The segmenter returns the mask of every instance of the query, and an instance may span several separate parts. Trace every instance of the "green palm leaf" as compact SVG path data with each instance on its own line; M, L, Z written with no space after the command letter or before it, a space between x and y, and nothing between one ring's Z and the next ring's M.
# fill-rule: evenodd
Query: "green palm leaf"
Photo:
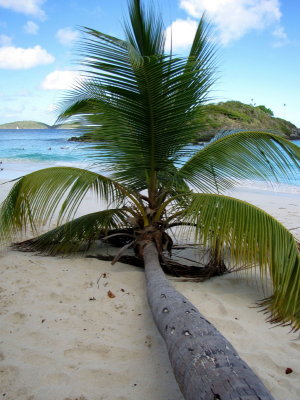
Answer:
M300 148L289 141L277 135L271 133L258 131L243 131L236 132L213 141L202 149L183 165L179 171L179 175L195 188L203 192L216 191L223 191L231 188L239 181L245 179L261 179L267 181L277 180L281 178L288 182L295 178L295 171L299 171L300 167Z
M125 209L112 209L104 210L85 215L75 219L45 233L36 238L21 243L17 246L23 249L30 248L30 251L41 251L53 255L60 253L72 253L82 249L88 249L91 242L99 239L100 235L106 235L108 231L114 229L125 228L129 226L128 217L128 210L124 208Z
M164 28L162 19L153 13L149 15L140 2L140 0L134 0L129 5L129 18L130 24L125 22L125 32L128 44L129 42L141 56L151 56L157 54L162 54L164 50L165 41Z
M209 31L204 19L201 20L190 55L187 59L165 55L163 49L165 39L161 21L133 4L131 11L131 28L126 27L127 41L123 41L90 29L85 29L86 37L82 44L81 50L85 57L84 63L88 79L79 84L77 88L69 94L61 118L68 118L74 116L84 121L86 131L97 144L92 146L94 160L101 162L102 167L104 161L122 182L142 188L160 183L160 176L170 180L174 175L174 164L185 152L185 148L196 136L198 129L196 122L196 111L199 105L203 103L207 96L207 92L214 79L214 55L213 46L209 40Z
M273 285L273 295L263 302L271 314L270 320L274 322L286 323L290 322L296 330L300 328L300 257L295 238L282 224L262 210L243 201L228 197L212 194L193 194L192 203L185 213L187 221L196 225L195 232L197 240L212 247L221 256L234 261L238 265L259 266L262 276L269 275Z
M59 209L58 224L63 219L70 220L75 213L82 200L89 190L93 191L97 198L110 202L122 201L124 195L129 193L122 186L109 178L90 171L69 167L54 167L40 170L27 175L19 179L15 184L0 208L0 242L3 242L12 237L16 232L30 228L35 231L37 227L46 224L53 216L55 211Z

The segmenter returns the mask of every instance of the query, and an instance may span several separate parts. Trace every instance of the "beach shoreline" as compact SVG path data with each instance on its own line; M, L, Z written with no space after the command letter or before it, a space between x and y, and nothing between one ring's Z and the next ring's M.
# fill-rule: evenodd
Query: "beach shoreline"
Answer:
M0 358L0 395L9 400L141 400L183 400L172 373L164 344L155 326L146 300L145 283L143 270L129 265L117 263L113 266L108 262L82 257L46 257L34 254L8 250L1 253L0 258L1 287L0 292L1 306L0 325L1 329ZM202 283L171 281L224 335L233 345L242 357L261 378L276 400L298 400L300 396L300 370L299 365L300 345L299 334L290 332L289 327L275 327L265 322L266 316L254 306L265 295L255 281L247 281L243 275L228 274ZM249 188L238 188L231 195L251 203L267 211L285 225L300 240L300 220L300 195L296 193L276 192ZM78 211L80 215L98 207L93 198L89 196ZM1 186L1 198L5 197L12 183ZM286 368L291 368L293 372L286 375ZM116 296L110 298L109 291Z

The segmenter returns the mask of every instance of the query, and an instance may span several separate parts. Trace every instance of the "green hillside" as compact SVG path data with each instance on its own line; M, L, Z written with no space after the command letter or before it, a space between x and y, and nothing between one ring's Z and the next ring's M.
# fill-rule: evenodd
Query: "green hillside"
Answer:
M8 123L0 125L0 129L47 129L51 128L50 126L46 124L41 122L31 121L15 121L17 122Z
M199 108L199 115L198 119L199 125L199 135L196 141L205 141L211 139L219 130L236 129L249 129L270 130L291 139L300 138L300 130L290 122L280 118L273 117L272 111L264 106L253 106L242 103L238 101L229 101L215 104L209 104ZM0 129L75 129L80 127L78 125L70 123L50 126L41 122L31 121L19 121L0 125ZM73 137L69 140L78 141L89 141L84 135L77 137Z
M242 103L238 101L229 101L216 104L210 104L199 108L199 115L198 119L199 125L199 135L196 142L210 140L219 130L240 129L246 129L269 130L273 131L278 134L286 137L292 139L300 137L300 130L292 123L283 119L273 117L272 111L264 106L253 106ZM69 140L76 141L89 141L88 136L83 135L79 137L73 137Z
M291 138L295 135L299 135L300 133L296 126L290 122L280 118L276 118L272 116L272 111L264 106L253 106L242 103L238 101L229 101L216 104L210 104L203 107L204 114L199 116L199 123L202 127L199 132L199 140L206 140L214 136L220 129L248 129L271 130L276 132L281 135Z

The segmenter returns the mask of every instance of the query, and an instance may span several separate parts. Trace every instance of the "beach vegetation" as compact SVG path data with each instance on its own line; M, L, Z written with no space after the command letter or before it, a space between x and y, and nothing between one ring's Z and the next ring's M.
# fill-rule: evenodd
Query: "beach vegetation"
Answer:
M274 114L272 110L263 105L260 105L256 107L258 108L264 112L272 117L274 116Z
M269 131L284 137L289 138L298 131L296 126L290 122L280 118L275 118L272 111L264 106L256 106L245 104L239 101L229 101L225 102L213 103L202 105L202 110L201 117L199 121L199 130L197 140L200 141L206 141L211 139L221 130L245 129Z
M21 231L30 230L36 232L58 213L56 228L20 244L19 248L55 254L68 253L88 248L92 242L114 240L123 245L112 261L117 262L125 251L132 247L136 258L144 262L149 303L156 323L166 343L176 379L186 399L228 398L228 390L235 399L242 393L254 399L272 399L265 387L238 355L229 343L195 308L185 297L172 288L161 269L162 263L168 272L179 276L191 271L189 278L207 278L243 268L259 268L261 281L269 281L272 286L272 293L260 303L268 313L270 322L287 325L296 330L300 328L300 259L296 239L281 223L257 207L227 194L244 179L272 181L282 177L287 181L293 177L293 171L300 167L300 148L277 134L254 129L246 131L222 131L201 149L192 148L188 145L197 137L202 121L201 108L206 102L216 75L215 47L211 38L211 28L203 16L200 21L189 55L185 57L165 53L165 30L161 18L151 9L146 10L139 0L131 0L129 4L129 20L125 25L125 39L119 39L90 28L83 28L84 35L80 48L85 77L66 97L59 120L79 123L91 140L90 151L93 162L93 170L68 167L45 168L18 179L0 208L0 239L3 243ZM207 258L205 264L195 269L172 259L171 254L174 247L174 234L206 249ZM99 201L99 211L75 218L76 212L83 199L92 191ZM229 115L231 119L241 118L237 110Z

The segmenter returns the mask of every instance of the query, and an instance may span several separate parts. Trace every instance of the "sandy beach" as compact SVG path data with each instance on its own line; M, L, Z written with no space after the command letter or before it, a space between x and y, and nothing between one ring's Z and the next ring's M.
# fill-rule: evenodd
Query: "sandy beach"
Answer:
M0 331L0 398L11 400L183 400L172 373L164 344L153 322L146 300L144 275L142 270L119 262L113 266L108 262L79 257L74 258L44 257L38 255L7 250L0 254ZM202 283L179 282L172 279L173 284L198 307L201 312L222 332L263 381L276 400L300 400L300 345L299 334L291 333L288 327L275 327L265 322L265 315L254 308L256 301L262 298L263 294L254 282L248 281L241 275L231 274ZM234 195L264 209L277 218L300 240L300 193L293 193L243 188L236 191ZM80 214L97 209L92 198L88 198L79 211ZM1 187L1 201L9 188L7 184ZM292 369L292 373L286 375L286 368Z

